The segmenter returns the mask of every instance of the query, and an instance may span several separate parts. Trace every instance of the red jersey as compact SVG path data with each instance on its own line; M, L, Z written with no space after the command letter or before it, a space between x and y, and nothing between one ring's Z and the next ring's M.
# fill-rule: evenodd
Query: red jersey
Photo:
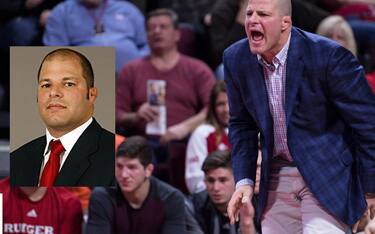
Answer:
M72 193L66 189L58 187L48 188L44 196L40 201L34 202L29 199L18 187L11 187L10 184L9 178L0 181L0 191L3 195L3 230L4 234L16 233L51 234L81 233L81 229L83 218L81 206L78 198Z
M372 89L372 90L375 94L375 71L371 72L373 73L366 74L366 77L369 84Z

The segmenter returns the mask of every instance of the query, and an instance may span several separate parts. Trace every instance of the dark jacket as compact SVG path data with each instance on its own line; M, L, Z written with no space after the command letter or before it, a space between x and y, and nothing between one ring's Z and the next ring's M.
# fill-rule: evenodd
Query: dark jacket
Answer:
M107 186L114 185L114 163L115 153L114 148L115 144L114 142L115 138L114 134L104 129L94 119L91 123L78 139L69 154L54 183L55 186ZM46 144L46 136L42 136L22 146L10 154L10 177L12 186L38 186L40 172L43 159L43 155Z

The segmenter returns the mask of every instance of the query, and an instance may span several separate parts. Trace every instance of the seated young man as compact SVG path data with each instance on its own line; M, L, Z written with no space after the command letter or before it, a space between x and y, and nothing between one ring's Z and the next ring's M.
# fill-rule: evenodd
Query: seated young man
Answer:
M240 215L245 214L242 212L246 212L246 220L241 220L241 224L237 222L231 226L227 213L227 205L235 189L235 184L230 159L230 151L215 151L208 155L202 165L202 170L204 171L205 177L204 181L207 189L201 192L192 194L191 199L194 211L193 212L196 219L205 234L221 234L228 233L235 234L240 233L240 224L241 226L242 233L256 233L254 222L252 222L254 215L254 211L252 206L249 201L246 211L241 211Z
M186 228L184 196L181 192L167 184L153 177L152 150L145 138L138 136L134 136L126 139L118 148L115 165L116 165L115 172L117 183L117 187L107 188L95 188L90 199L89 210L89 215L87 227L87 233L127 233L131 234L144 233L163 233L167 234L184 233Z

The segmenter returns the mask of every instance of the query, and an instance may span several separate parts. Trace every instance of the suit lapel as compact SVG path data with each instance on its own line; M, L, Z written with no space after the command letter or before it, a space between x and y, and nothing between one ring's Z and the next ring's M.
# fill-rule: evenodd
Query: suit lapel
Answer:
M245 75L246 79L246 83L244 87L249 87L248 94L245 92L245 96L250 94L253 103L256 116L256 120L261 131L263 135L269 134L272 127L272 120L270 112L269 107L267 92L264 77L263 71L261 65L257 61L256 55L252 55L252 59L256 59L256 62L250 62L250 66L246 66L246 73Z
M30 151L35 155L30 155L30 160L23 168L23 174L26 175L25 178L27 180L31 179L31 183L27 183L36 186L38 185L41 167L43 160L43 156L46 144L46 136L45 136L41 138L41 140L36 143L34 150Z
M304 51L305 47L303 46L303 42L299 35L297 31L293 27L292 33L289 50L288 49L287 68L286 76L285 93L285 105L286 123L287 127L292 113L299 85L302 80L304 65L302 58Z
M94 118L93 121L89 126L83 133L79 138L70 152L63 166L60 171L58 176L55 182L55 185L62 185L66 184L77 185L81 177L91 165L91 155L98 150L98 144L101 128Z

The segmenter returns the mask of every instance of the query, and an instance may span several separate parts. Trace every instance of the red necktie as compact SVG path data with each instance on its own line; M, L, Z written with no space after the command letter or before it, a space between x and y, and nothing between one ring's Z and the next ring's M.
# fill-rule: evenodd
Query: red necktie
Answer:
M50 143L50 147L51 151L48 162L44 168L41 178L40 182L40 186L43 187L49 187L53 186L55 180L58 174L60 166L60 155L64 150L64 148L60 140L57 140L53 141L53 139Z

